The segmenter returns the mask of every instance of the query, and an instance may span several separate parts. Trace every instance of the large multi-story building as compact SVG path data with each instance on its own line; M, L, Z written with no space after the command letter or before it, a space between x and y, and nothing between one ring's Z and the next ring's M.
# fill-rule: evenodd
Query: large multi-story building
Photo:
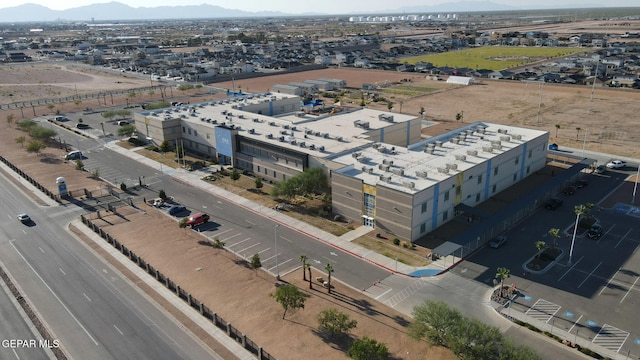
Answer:
M548 132L480 122L425 140L420 137L422 118L412 115L392 113L363 108L351 111L313 115L302 112L301 97L286 94L260 93L155 111L145 111L135 114L137 132L152 143L179 141L185 148L254 174L268 181L283 181L311 167L321 167L328 176L332 191L333 212L404 239L414 241L455 217L462 207L476 205L545 166Z

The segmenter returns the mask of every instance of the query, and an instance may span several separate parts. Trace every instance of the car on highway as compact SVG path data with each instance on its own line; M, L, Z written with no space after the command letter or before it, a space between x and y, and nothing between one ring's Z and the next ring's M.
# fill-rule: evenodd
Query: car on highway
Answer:
M627 166L626 162L621 160L614 160L606 164L606 167L612 169L618 169L623 168Z
M587 235L590 239L598 239L602 236L604 232L601 226L596 224L597 225L594 225L588 230Z
M490 241L489 246L492 248L498 248L505 244L507 240L507 236L505 235L500 235Z
M18 220L24 224L28 224L32 221L29 215L25 213L20 213L22 214L17 215Z
M167 211L168 214L174 216L181 213L185 212L187 210L185 206L179 205L173 205L175 206L171 206Z
M186 222L187 225L192 227L192 228L201 224L207 223L210 219L210 215L202 213L197 213L199 214L195 214L189 218Z
M563 202L563 200L558 198L550 198L550 199L546 201L545 205L544 205L546 209L553 210L557 209L558 207L562 206Z

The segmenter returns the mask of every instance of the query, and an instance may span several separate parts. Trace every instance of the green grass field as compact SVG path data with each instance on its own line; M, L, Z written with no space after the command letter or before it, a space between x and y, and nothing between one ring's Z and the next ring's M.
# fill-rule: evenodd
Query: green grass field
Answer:
M418 62L426 62L431 63L435 66L444 66L464 68L479 69L500 70L523 65L534 62L555 57L561 57L580 52L585 52L585 49L575 48L545 47L502 47L490 46L429 55L413 57L402 59L410 64L414 64Z

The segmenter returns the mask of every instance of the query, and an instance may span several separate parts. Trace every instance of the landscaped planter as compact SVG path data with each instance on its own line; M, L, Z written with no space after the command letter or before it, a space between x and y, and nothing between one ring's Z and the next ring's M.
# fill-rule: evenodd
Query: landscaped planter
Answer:
M544 273L550 269L554 265L563 257L564 253L563 249L557 248L545 248L540 252L529 259L523 265L523 269L527 272L535 274L539 274Z

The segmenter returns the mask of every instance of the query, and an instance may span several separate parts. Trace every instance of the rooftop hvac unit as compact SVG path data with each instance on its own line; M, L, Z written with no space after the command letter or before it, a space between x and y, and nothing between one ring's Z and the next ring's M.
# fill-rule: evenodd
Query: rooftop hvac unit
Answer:
M500 140L505 142L509 142L511 138L512 137L508 136L504 135L506 136L500 136Z
M285 141L285 137L283 136L279 136L278 139L280 142L284 142Z
M298 130L297 129L297 127L295 126L291 126L291 130L294 131Z
M232 129L234 128L238 130L240 130L243 128L239 125L233 125L232 123L231 127Z
M369 167L367 170L368 175L369 174L373 174L374 172L374 171L373 167Z
M326 132L321 135L325 138L329 138L329 134L330 133Z
M385 159L383 159L383 164L388 165L393 165L393 160Z
M407 182L403 182L403 186L404 186L410 189L414 189L415 188L415 184L414 182L406 181Z
M359 157L361 154L361 152L354 152L353 154L352 152L352 157L355 158Z
M317 131L313 134L316 136L320 137L322 135L321 132Z
M286 130L282 130L278 133L285 135L289 134L288 133Z
M438 173L448 174L449 170L448 168L438 167L440 168L437 168Z
M290 139L289 142L291 145L295 145L296 144L296 140L294 139Z
M305 142L301 142L300 141L299 146L303 148L306 147L306 143Z
M200 118L200 121L205 122L206 120L206 118Z
M217 120L214 119L210 121L212 122L210 123L217 124Z
M287 124L283 124L282 126L284 129L288 129L291 127Z
M310 129L306 129L305 132L305 134L309 135L313 134L313 131Z
M257 123L261 121L257 118L253 118L252 121Z
M399 176L404 176L404 169L397 169L397 168L392 170L392 173Z
M380 145L379 143L375 143L371 146L375 149L377 149L381 146Z
M506 129L498 129L498 133L503 134L507 134L508 132L508 130Z
M496 144L492 144L492 148L498 150L500 150L502 147L502 145L498 143Z
M388 172L390 168L390 166L388 165L383 164L379 164L378 167L381 170Z
M239 119L244 119L245 117L245 116L241 114L239 115L238 116Z
M254 134L255 133L255 129L251 128L252 129L248 129L249 134Z
M222 115L227 115L227 110L224 110L222 111L221 112Z
M391 179L391 177L390 176L380 175L379 180L385 182L390 183Z
M385 153L386 151L386 147L384 146L380 146L378 149L379 152L381 153Z
M435 144L433 143L429 143L425 145L427 146L425 147L430 148L435 148Z
M514 134L513 136L512 134L512 138L515 140L522 140L522 135L518 134Z
M493 151L493 148L488 146L484 146L483 148L482 146L482 150L485 152L490 153Z
M473 156L477 156L477 150L468 150L467 153L467 155Z
M416 177L422 178L426 178L425 179L429 176L428 175L427 171L416 171L415 173Z
M318 150L321 152L324 152L325 148L324 146L319 146Z
M362 162L361 163L366 161L367 159L367 157L365 156L360 156L356 159L358 162Z
M468 130L465 130L465 132L468 136L473 135L474 131L470 129L466 129Z
M424 152L430 154L434 154L435 149L433 148L428 148L428 147L424 149Z
M309 149L314 150L315 150L315 145L314 144L310 144L309 147Z
M268 139L272 139L273 138L273 134L267 134L266 136Z
M436 141L435 143L436 147L442 147L443 143L442 141Z
M456 138L452 138L451 137L450 142L454 144L459 144L460 139Z
M493 140L489 143L491 143L491 145L497 145L495 144L500 145L501 143L501 141L499 140Z
M342 136L338 136L337 138L336 136L336 140L339 142L342 142L343 141L343 137Z
M466 156L464 155L455 155L455 159L460 161L464 161L466 160Z
M211 119L209 118L207 118L206 121L207 123L211 123Z
M269 123L268 121L268 125L272 126L276 126L276 123L274 121L270 121Z
M457 170L458 168L458 164L454 163L450 163L452 164L447 164L448 167L452 170Z

